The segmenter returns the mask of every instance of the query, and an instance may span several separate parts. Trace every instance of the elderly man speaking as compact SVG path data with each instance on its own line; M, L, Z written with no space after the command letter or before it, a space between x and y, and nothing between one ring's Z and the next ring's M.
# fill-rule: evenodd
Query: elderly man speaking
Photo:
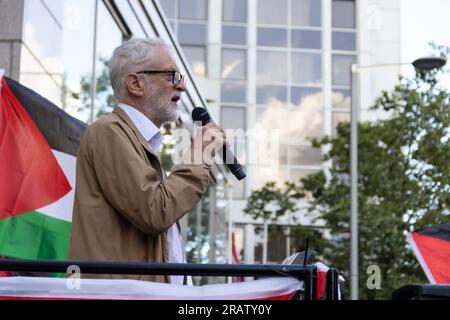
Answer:
M110 115L104 116L88 127L81 141L77 156L76 183L72 228L68 259L85 260L142 262L166 262L181 263L186 261L178 221L197 204L207 190L209 178L209 168L215 150L219 149L226 141L223 130L214 124L198 128L194 140L185 156L188 161L207 150L213 151L202 155L200 163L184 162L175 166L167 178L163 172L158 155L162 137L159 129L163 123L176 120L178 101L182 92L186 90L183 76L179 71L169 47L160 39L131 39L115 49L109 65L111 82L118 105ZM186 282L186 277L171 276L103 275L81 274L87 278L116 278L135 279L182 284ZM205 141L205 133L216 138Z

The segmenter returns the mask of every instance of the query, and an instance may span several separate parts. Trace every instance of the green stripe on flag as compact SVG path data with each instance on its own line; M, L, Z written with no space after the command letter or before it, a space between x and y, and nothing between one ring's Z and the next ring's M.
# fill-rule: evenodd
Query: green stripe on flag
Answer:
M35 211L15 216L0 220L0 254L9 258L26 259L51 259L62 260L67 259L71 228L71 223L63 220L57 219L41 213Z

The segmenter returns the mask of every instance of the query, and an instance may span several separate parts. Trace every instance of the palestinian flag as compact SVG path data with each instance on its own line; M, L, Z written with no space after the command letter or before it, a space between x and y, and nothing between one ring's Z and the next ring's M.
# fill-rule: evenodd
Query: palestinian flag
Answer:
M417 230L408 234L408 240L411 245L414 252L430 283L435 284L450 284L450 223L444 223Z
M6 77L1 81L0 98L0 256L22 259L67 259L69 241L70 237L75 181L76 152L86 124L70 116L51 102L29 89Z

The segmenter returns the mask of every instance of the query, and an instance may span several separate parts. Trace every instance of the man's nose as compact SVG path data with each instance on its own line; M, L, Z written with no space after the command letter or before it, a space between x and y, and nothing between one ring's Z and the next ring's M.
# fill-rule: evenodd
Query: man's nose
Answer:
M183 92L186 91L186 86L185 79L182 79L178 84L176 87L176 89Z

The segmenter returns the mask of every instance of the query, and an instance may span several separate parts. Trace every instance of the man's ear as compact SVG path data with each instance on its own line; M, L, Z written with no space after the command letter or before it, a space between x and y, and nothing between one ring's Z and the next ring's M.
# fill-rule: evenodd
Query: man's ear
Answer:
M125 83L127 88L130 95L140 97L144 94L144 90L143 83L140 79L138 75L134 73L130 73L126 78Z

